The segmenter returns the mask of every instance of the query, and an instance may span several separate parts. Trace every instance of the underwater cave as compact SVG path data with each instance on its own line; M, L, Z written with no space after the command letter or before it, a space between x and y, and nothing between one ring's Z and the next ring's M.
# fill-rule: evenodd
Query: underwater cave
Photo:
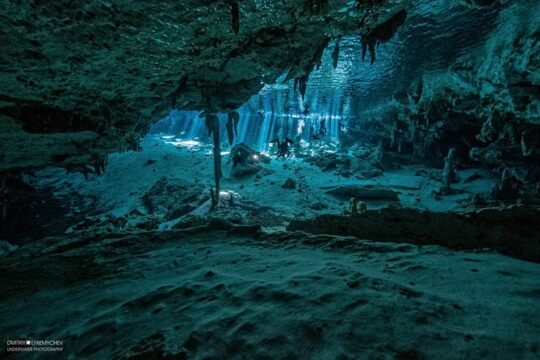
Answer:
M0 8L0 313L1 359L540 359L540 2L533 0L161 0L54 0L3 0Z

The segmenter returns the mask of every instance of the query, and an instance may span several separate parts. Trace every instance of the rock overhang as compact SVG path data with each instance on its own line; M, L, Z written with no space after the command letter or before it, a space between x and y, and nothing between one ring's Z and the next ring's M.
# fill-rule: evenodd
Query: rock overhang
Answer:
M51 165L56 165L79 171L89 171L101 165L107 153L138 148L138 141L152 123L174 108L186 110L205 110L209 112L224 112L236 109L261 90L265 84L274 82L285 73L297 78L306 77L321 48L331 38L343 35L365 33L387 20L404 7L408 1L266 1L248 0L239 3L239 31L237 35L231 21L231 3L227 1L163 1L159 2L135 1L66 1L52 2L36 0L25 2L11 0L5 2L0 20L4 25L0 33L1 52L0 57L0 106L2 137L0 171L22 170ZM73 135L82 132L94 134L90 136ZM17 156L10 155L17 148Z

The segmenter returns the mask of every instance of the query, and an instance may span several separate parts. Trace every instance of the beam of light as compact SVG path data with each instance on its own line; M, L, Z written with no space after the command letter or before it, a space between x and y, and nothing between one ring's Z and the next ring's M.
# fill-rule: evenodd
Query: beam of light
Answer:
M305 121L302 119L301 118L298 122L297 131L297 135L302 135L303 129L305 126Z
M195 140L174 140L172 141L165 141L165 143L170 144L174 146L181 147L192 148L196 147L200 145L200 142Z

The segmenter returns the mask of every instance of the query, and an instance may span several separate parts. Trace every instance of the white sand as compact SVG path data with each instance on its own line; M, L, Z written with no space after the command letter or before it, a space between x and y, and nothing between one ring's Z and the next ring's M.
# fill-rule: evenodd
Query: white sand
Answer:
M147 352L177 354L185 351L189 359L215 358L238 359L266 358L270 359L415 358L421 354L429 359L536 359L540 354L540 266L490 253L453 252L437 247L383 244L347 239L316 237L274 241L234 237L217 233L197 236L180 235L167 242L158 242L149 237L103 242L63 253L57 259L41 257L46 266L41 266L34 282L29 279L20 283L21 292L31 289L36 292L8 298L0 303L2 318L0 333L5 337L64 339L66 349L61 358L102 359L144 353L142 344L147 343ZM75 279L79 262L80 257L90 259L79 279ZM343 250L334 250L327 245L340 241L349 247ZM55 273L55 261L67 274Z
M10 255L0 258L0 292L5 297L0 303L2 341L13 338L60 339L65 341L65 351L49 358L90 359L126 358L141 359L384 359L540 359L540 265L526 262L487 252L457 252L434 246L422 247L322 236L275 234L262 238L229 236L223 233L207 231L196 235L169 232L117 234L54 255L48 254L57 240L22 247ZM97 196L100 207L118 216L143 207L140 198L162 175L212 185L210 148L176 147L157 137L148 137L143 141L144 152L112 155L105 175L85 181L77 173L64 176L57 170L41 171L42 185L54 185L59 192L75 191L85 196ZM325 212L342 212L347 205L324 193L321 187L337 184L357 183L415 187L419 190L400 190L401 203L442 211L460 207L459 201L468 195L456 195L437 202L430 193L438 184L415 175L416 167L390 172L377 179L362 182L325 173L318 168L294 159L273 161L268 167L272 173L259 179L223 180L223 188L236 191L245 199L286 214L309 215ZM470 193L486 192L493 179L484 173L484 180L458 185ZM281 185L290 176L302 185L302 192L282 189ZM329 207L322 211L311 210L308 205L321 201ZM145 165L148 159L156 160L155 164ZM74 234L72 240L86 241ZM15 358L32 358L27 353ZM42 358L43 354L33 354L33 358Z
M402 169L385 172L382 176L367 180L337 176L333 171L323 172L319 167L306 163L300 159L273 159L270 164L265 165L268 175L261 174L260 180L254 176L237 179L225 177L222 182L222 189L236 191L246 200L252 201L261 206L269 206L282 213L311 216L323 213L340 213L348 207L348 199L340 200L325 193L324 187L350 184L375 185L398 191L401 204L405 206L419 207L435 211L445 211L459 209L462 205L460 201L478 193L487 193L495 182L494 176L485 170L471 169L459 171L460 177L465 178L475 172L482 174L483 178L467 184L457 183L454 188L464 190L462 194L446 196L441 200L435 199L432 192L440 189L441 183L415 174L422 166L408 166ZM38 173L42 177L48 177L40 183L57 187L59 192L76 191L82 195L99 198L100 208L110 210L113 214L120 215L141 207L140 197L162 177L177 178L213 186L213 166L210 146L203 144L197 145L155 135L149 135L142 141L143 151L110 155L108 166L103 176L90 176L89 180L85 180L80 174L64 174L63 170L45 170ZM293 178L300 186L301 190L286 190L281 187L287 178ZM328 207L321 210L314 210L309 206L320 202ZM375 202L367 204L369 208L383 207L386 203ZM228 156L224 154L223 161L224 172L227 176ZM157 160L154 164L146 165L148 159ZM419 190L402 190L403 186Z

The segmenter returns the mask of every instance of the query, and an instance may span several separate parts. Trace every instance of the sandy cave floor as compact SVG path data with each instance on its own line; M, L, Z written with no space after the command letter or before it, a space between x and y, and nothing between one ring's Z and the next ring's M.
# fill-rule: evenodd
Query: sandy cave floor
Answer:
M454 252L435 246L421 247L318 236L293 238L289 236L264 238L229 236L222 232L195 235L149 235L104 240L85 247L60 252L45 248L38 260L20 255L1 261L3 300L0 305L3 316L0 333L23 338L51 338L64 340L65 350L60 357L97 359L136 356L160 358L163 353L176 354L177 358L345 359L350 358L386 359L478 359L537 359L540 355L540 266L491 253ZM20 268L25 269L24 278L16 280ZM333 249L335 242L345 243L343 249Z
M441 188L441 182L415 174L426 167L419 165L407 165L399 169L385 172L382 176L372 179L362 180L352 177L337 176L334 171L325 171L298 158L278 159L272 158L272 162L263 166L268 170L257 176L251 176L238 179L230 178L228 156L224 153L223 159L224 177L222 184L222 189L236 192L243 198L287 215L313 216L322 213L342 213L348 206L348 199L338 199L325 193L327 187L348 184L373 185L398 191L401 205L439 211L460 210L465 200L476 194L487 193L496 181L490 172L480 169L463 169L458 174L463 180L475 173L480 174L482 178L469 183L457 183L453 187L463 192L437 199L432 194ZM209 145L177 140L168 136L149 135L142 142L143 151L110 155L107 171L102 176L90 176L89 180L85 180L81 174L67 174L62 170L53 168L41 171L39 175L41 186L52 186L57 194L65 196L73 191L88 199L97 199L97 206L116 215L121 215L141 206L140 197L159 179L164 177L213 186L213 174L212 151ZM297 189L288 190L281 187L288 178L295 180L298 185ZM388 202L367 202L368 209L386 206ZM326 207L315 211L309 206L320 202L324 203ZM430 169L437 173L443 170Z
M1 329L2 338L63 339L65 350L48 358L208 359L212 358L265 359L478 359L540 359L540 266L487 251L457 252L434 246L381 243L326 235L314 236L281 232L241 235L210 230L194 233L179 230L132 233L119 232L86 241L68 237L29 244L0 259ZM223 189L291 218L328 212L341 213L348 204L325 193L322 186L352 183L376 184L400 191L400 204L442 211L460 208L464 198L487 190L494 179L485 171L481 180L457 185L465 192L437 200L431 194L441 184L415 175L419 167L414 164L370 180L343 178L297 159L271 160L265 176L223 180ZM208 146L192 147L153 135L143 140L143 151L112 155L105 175L84 180L80 174L64 174L62 170L48 169L39 173L40 185L54 188L59 197L75 194L91 203L93 208L119 216L142 208L141 197L160 177L178 178L211 186L211 150ZM303 191L284 189L280 187L291 176ZM328 208L318 211L308 205L322 201ZM459 172L462 178L480 170L472 169ZM47 354L32 354L34 358L47 358ZM368 207L385 206L380 203L368 203ZM12 358L32 358L27 353Z

